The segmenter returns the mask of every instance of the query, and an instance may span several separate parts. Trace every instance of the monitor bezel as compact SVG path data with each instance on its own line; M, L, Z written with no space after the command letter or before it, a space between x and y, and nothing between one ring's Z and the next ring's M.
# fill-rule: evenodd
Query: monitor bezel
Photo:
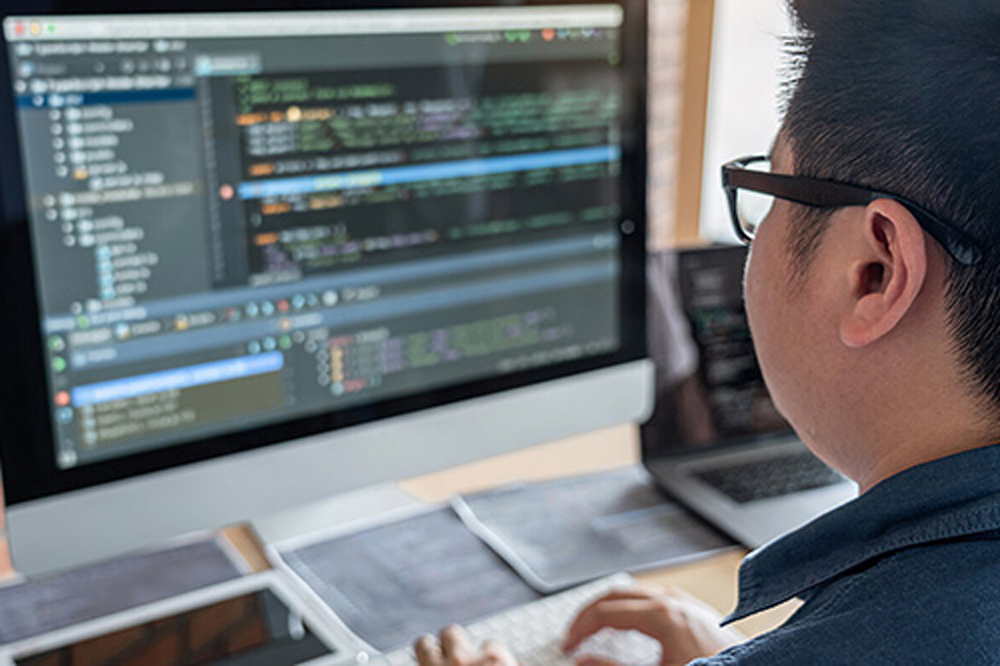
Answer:
M28 221L6 40L0 49L0 154L17 155L0 173L0 335L13 353L0 354L0 419L0 456L7 504L11 506L90 487L271 446L291 440L473 399L642 359L646 356L645 331L646 107L646 20L644 3L620 0L624 15L621 64L626 102L622 136L622 217L636 222L634 232L621 234L620 314L621 345L618 352L431 390L423 394L392 398L371 404L288 420L283 422L191 441L129 456L63 469L56 465L48 383L37 299L36 275ZM45 2L36 0L10 3L0 10L0 20L9 16L326 10L384 10L435 7L543 6L612 4L606 0L488 1L343 0L278 2L257 0L150 1L137 8L131 3L110 0Z

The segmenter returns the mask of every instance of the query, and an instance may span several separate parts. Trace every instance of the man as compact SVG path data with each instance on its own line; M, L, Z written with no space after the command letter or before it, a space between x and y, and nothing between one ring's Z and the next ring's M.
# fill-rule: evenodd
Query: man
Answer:
M861 497L750 555L741 567L739 605L728 620L738 619L796 596L805 603L782 627L747 642L720 630L710 612L683 594L619 591L585 608L568 631L567 650L601 627L634 628L660 640L665 664L966 664L1000 664L1000 445L1000 227L1000 2L985 0L789 0L802 36L793 48L799 75L769 161L753 157L726 165L724 179L739 234L754 241L745 279L746 308L765 380L779 409L817 456L859 483ZM422 664L515 663L498 645L478 654L455 627L444 632L441 646L427 637L417 646ZM767 195L774 203L763 218L740 211L748 192Z

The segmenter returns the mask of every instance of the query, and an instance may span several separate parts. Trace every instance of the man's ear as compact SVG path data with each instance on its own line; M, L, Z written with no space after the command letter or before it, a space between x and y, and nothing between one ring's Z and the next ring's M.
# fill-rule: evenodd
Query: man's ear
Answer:
M862 228L854 230L857 242L851 244L853 254L849 277L850 289L850 307L841 320L840 338L845 345L856 348L871 344L891 332L912 308L923 285L927 271L927 251L925 237L919 223L903 205L891 199L877 199L868 205L863 212Z

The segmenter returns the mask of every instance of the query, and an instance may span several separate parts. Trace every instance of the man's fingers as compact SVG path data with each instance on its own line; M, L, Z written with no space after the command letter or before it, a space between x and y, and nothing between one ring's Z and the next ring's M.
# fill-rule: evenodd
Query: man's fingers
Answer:
M591 655L583 655L575 659L574 663L578 666L622 666L619 662L608 658Z
M506 647L494 640L487 640L481 646L481 653L485 660L485 664L516 666L517 662L515 658Z
M586 609L574 620L562 645L564 652L569 652L576 648L583 640L605 627L627 630L635 630L659 640L658 629L662 628L656 611L662 609L662 602L645 597L636 599L605 600Z
M464 629L457 625L450 625L441 632L441 650L448 663L455 663L459 664L471 661L476 657L468 635Z
M443 666L443 656L437 640L432 636L428 635L424 635L415 642L414 647L414 652L418 662L419 666Z
M517 666L517 661L505 647L496 641L485 641L478 650L474 648L467 632L459 625L451 625L440 632L440 643L433 636L425 635L414 644L414 650L419 666Z
M609 601L650 599L656 598L663 591L658 589L653 589L640 586L635 586L630 588L620 589L616 589L592 601L580 609L577 613L577 617L584 615L591 611L595 607Z

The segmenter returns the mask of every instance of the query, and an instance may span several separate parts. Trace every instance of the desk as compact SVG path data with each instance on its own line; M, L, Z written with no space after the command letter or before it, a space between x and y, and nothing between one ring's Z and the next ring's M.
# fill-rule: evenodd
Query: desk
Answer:
M424 501L442 501L457 493L481 490L517 480L541 480L590 473L639 464L639 435L636 426L626 425L574 437L400 482L400 488ZM737 569L747 551L739 550L697 562L636 575L641 582L682 588L705 601L725 615L734 608L737 594ZM739 622L733 625L747 635L754 636L774 628L786 620L801 604L796 601L792 601Z
M516 480L538 480L589 473L633 465L639 462L638 432L634 426L620 426L543 445L427 475L402 481L399 485L406 492L421 500L432 502L445 500L456 493L480 490ZM694 563L636 576L643 582L675 586L686 590L702 599L723 613L729 612L735 604L737 567L746 551L736 551ZM748 635L755 635L771 629L785 620L798 606L797 602L790 602L769 611L739 622L735 626ZM258 570L266 567L263 556L256 552L254 537L244 529L237 527L224 530L226 536ZM0 577L12 574L6 543L0 543Z

